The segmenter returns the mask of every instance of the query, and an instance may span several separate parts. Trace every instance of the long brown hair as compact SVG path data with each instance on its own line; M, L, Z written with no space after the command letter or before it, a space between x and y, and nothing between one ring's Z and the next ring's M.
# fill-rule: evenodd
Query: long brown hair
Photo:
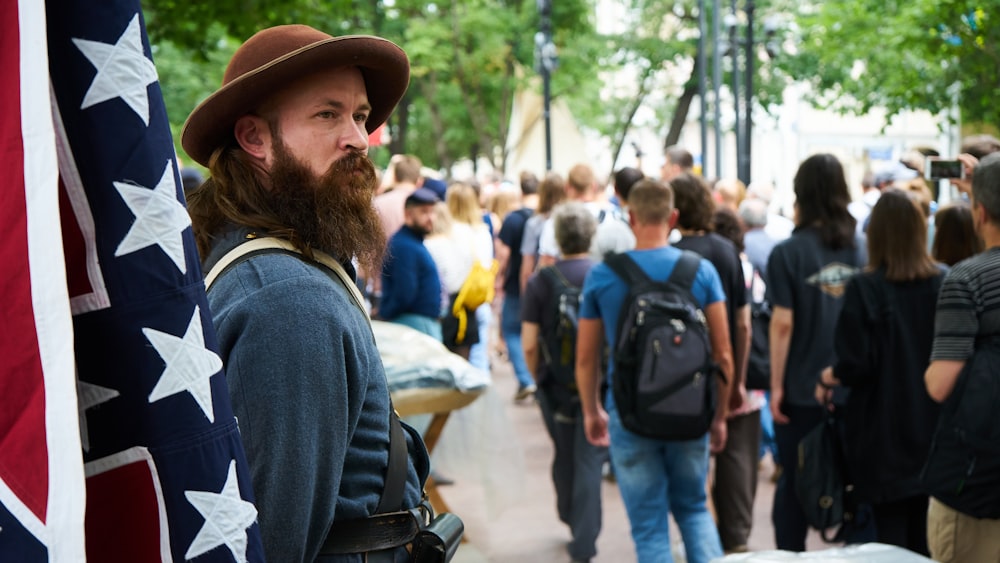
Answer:
M842 166L838 159L830 154L816 154L803 161L795 176L793 184L797 209L796 230L808 227L816 227L824 245L834 250L855 247L855 220L848 210L848 205L851 201Z
M355 257L366 271L377 271L381 266L386 240L379 217L371 202L376 182L374 166L362 152L350 152L332 163L326 173L317 177L288 151L279 135L275 135L273 164L266 173L240 149L217 151L209 161L212 177L193 196L189 206L199 251L203 257L211 250L214 238L235 224L289 241L307 257L313 258L313 249L323 250L341 261Z
M940 271L927 252L927 223L924 215L917 202L905 191L893 188L883 192L871 213L867 234L869 260L868 269L873 270L884 267L886 280L896 282L910 281L932 277Z
M539 186L539 203L537 213L544 215L550 213L554 207L566 199L566 184L564 179L559 174L552 172L548 172Z
M187 202L198 250L203 259L208 255L215 237L221 234L227 224L234 224L267 231L273 235L288 239L294 243L295 231L291 226L280 223L271 210L268 192L261 180L267 176L246 152L234 145L230 145L215 150L209 160L210 177L197 189L188 196Z

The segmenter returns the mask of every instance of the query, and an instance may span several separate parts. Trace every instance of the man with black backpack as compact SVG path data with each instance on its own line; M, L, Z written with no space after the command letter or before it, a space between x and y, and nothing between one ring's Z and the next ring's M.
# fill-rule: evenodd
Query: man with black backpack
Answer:
M938 297L934 339L930 364L924 376L928 394L936 401L944 403L923 474L923 484L931 496L927 518L928 546L935 561L947 562L1000 561L1000 416L998 412L1000 397L1000 309L996 305L1000 300L1000 152L982 158L972 173L972 207L975 230L985 243L986 251L955 265L945 277ZM961 155L968 170L975 161L971 155Z
M718 452L725 446L727 400L734 372L725 300L719 276L712 264L697 255L668 246L668 236L677 220L671 188L657 181L642 180L629 193L630 223L637 240L636 250L611 256L591 270L584 284L577 340L577 379L588 440L595 445L610 445L616 478L628 514L639 563L670 561L668 513L673 513L684 540L688 562L701 563L723 555L719 535L705 501L710 449ZM611 390L601 403L600 353L606 340L611 351L607 377Z
M554 444L552 476L555 487L559 519L570 527L574 539L566 546L573 561L587 561L596 555L596 540L601 528L601 490L602 466L607 457L607 448L590 444L585 435L579 395L575 379L576 347L579 301L584 278L595 262L587 255L597 224L593 214L582 203L570 202L556 207L553 216L555 234L562 258L553 265L544 267L529 279L522 300L522 342L529 369L538 382L537 398L547 430Z

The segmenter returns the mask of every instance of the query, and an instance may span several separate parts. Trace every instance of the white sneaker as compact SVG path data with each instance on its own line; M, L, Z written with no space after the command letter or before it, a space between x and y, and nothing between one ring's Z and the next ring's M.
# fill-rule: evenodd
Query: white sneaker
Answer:
M514 397L514 401L521 401L529 398L533 396L537 389L536 384L528 384L530 385L519 387L519 388Z

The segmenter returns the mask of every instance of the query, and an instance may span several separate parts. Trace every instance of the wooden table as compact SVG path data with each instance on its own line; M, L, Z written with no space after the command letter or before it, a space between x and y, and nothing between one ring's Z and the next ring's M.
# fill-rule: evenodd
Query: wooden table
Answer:
M432 454L451 412L463 408L480 396L485 389L467 392L452 388L414 388L395 391L391 393L393 404L399 416L403 417L412 415L429 414L433 415L430 424L423 436L424 442L429 455ZM432 477L428 476L425 486L426 493L435 513L450 512L448 505L441 496Z

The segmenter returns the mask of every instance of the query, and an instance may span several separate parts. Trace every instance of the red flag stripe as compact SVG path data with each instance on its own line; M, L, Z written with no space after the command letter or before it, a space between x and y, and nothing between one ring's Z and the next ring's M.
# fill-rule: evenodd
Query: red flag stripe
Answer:
M157 468L147 448L134 447L113 455L86 463L87 488L90 493L86 524L88 538L87 553L89 561L140 561L151 563L172 561L167 524L167 514ZM128 537L123 537L120 531L129 530Z
M95 224L85 191L62 120L57 101L53 98L51 103L58 158L60 189L62 221L63 251L67 253L66 264L70 288L70 304L73 315L110 307L110 301L98 259L95 241Z
M20 503L40 522L44 523L47 507L48 485L46 445L44 427L44 380L34 321L28 251L27 193L29 180L25 174L25 150L21 120L21 90L13 86L20 84L20 37L18 4L9 2L0 5L0 19L7 23L0 37L0 72L4 74L2 82L10 86L0 90L0 122L14 126L4 125L0 166L7 176L4 204L0 206L0 224L4 225L8 235L0 238L0 263L4 264L7 274L0 277L0 294L5 295L7 311L4 329L7 333L0 341L0 356L8 359L4 378L0 383L0 394L8 407L0 410L0 477Z
M78 561L83 550L84 486L77 417L72 331L59 226L56 155L50 103L44 5L34 0L0 3L0 129L0 168L7 177L0 192L0 217L7 235L0 239L0 262L6 266L0 286L6 308L0 341L0 401L0 502L49 549L49 561Z

